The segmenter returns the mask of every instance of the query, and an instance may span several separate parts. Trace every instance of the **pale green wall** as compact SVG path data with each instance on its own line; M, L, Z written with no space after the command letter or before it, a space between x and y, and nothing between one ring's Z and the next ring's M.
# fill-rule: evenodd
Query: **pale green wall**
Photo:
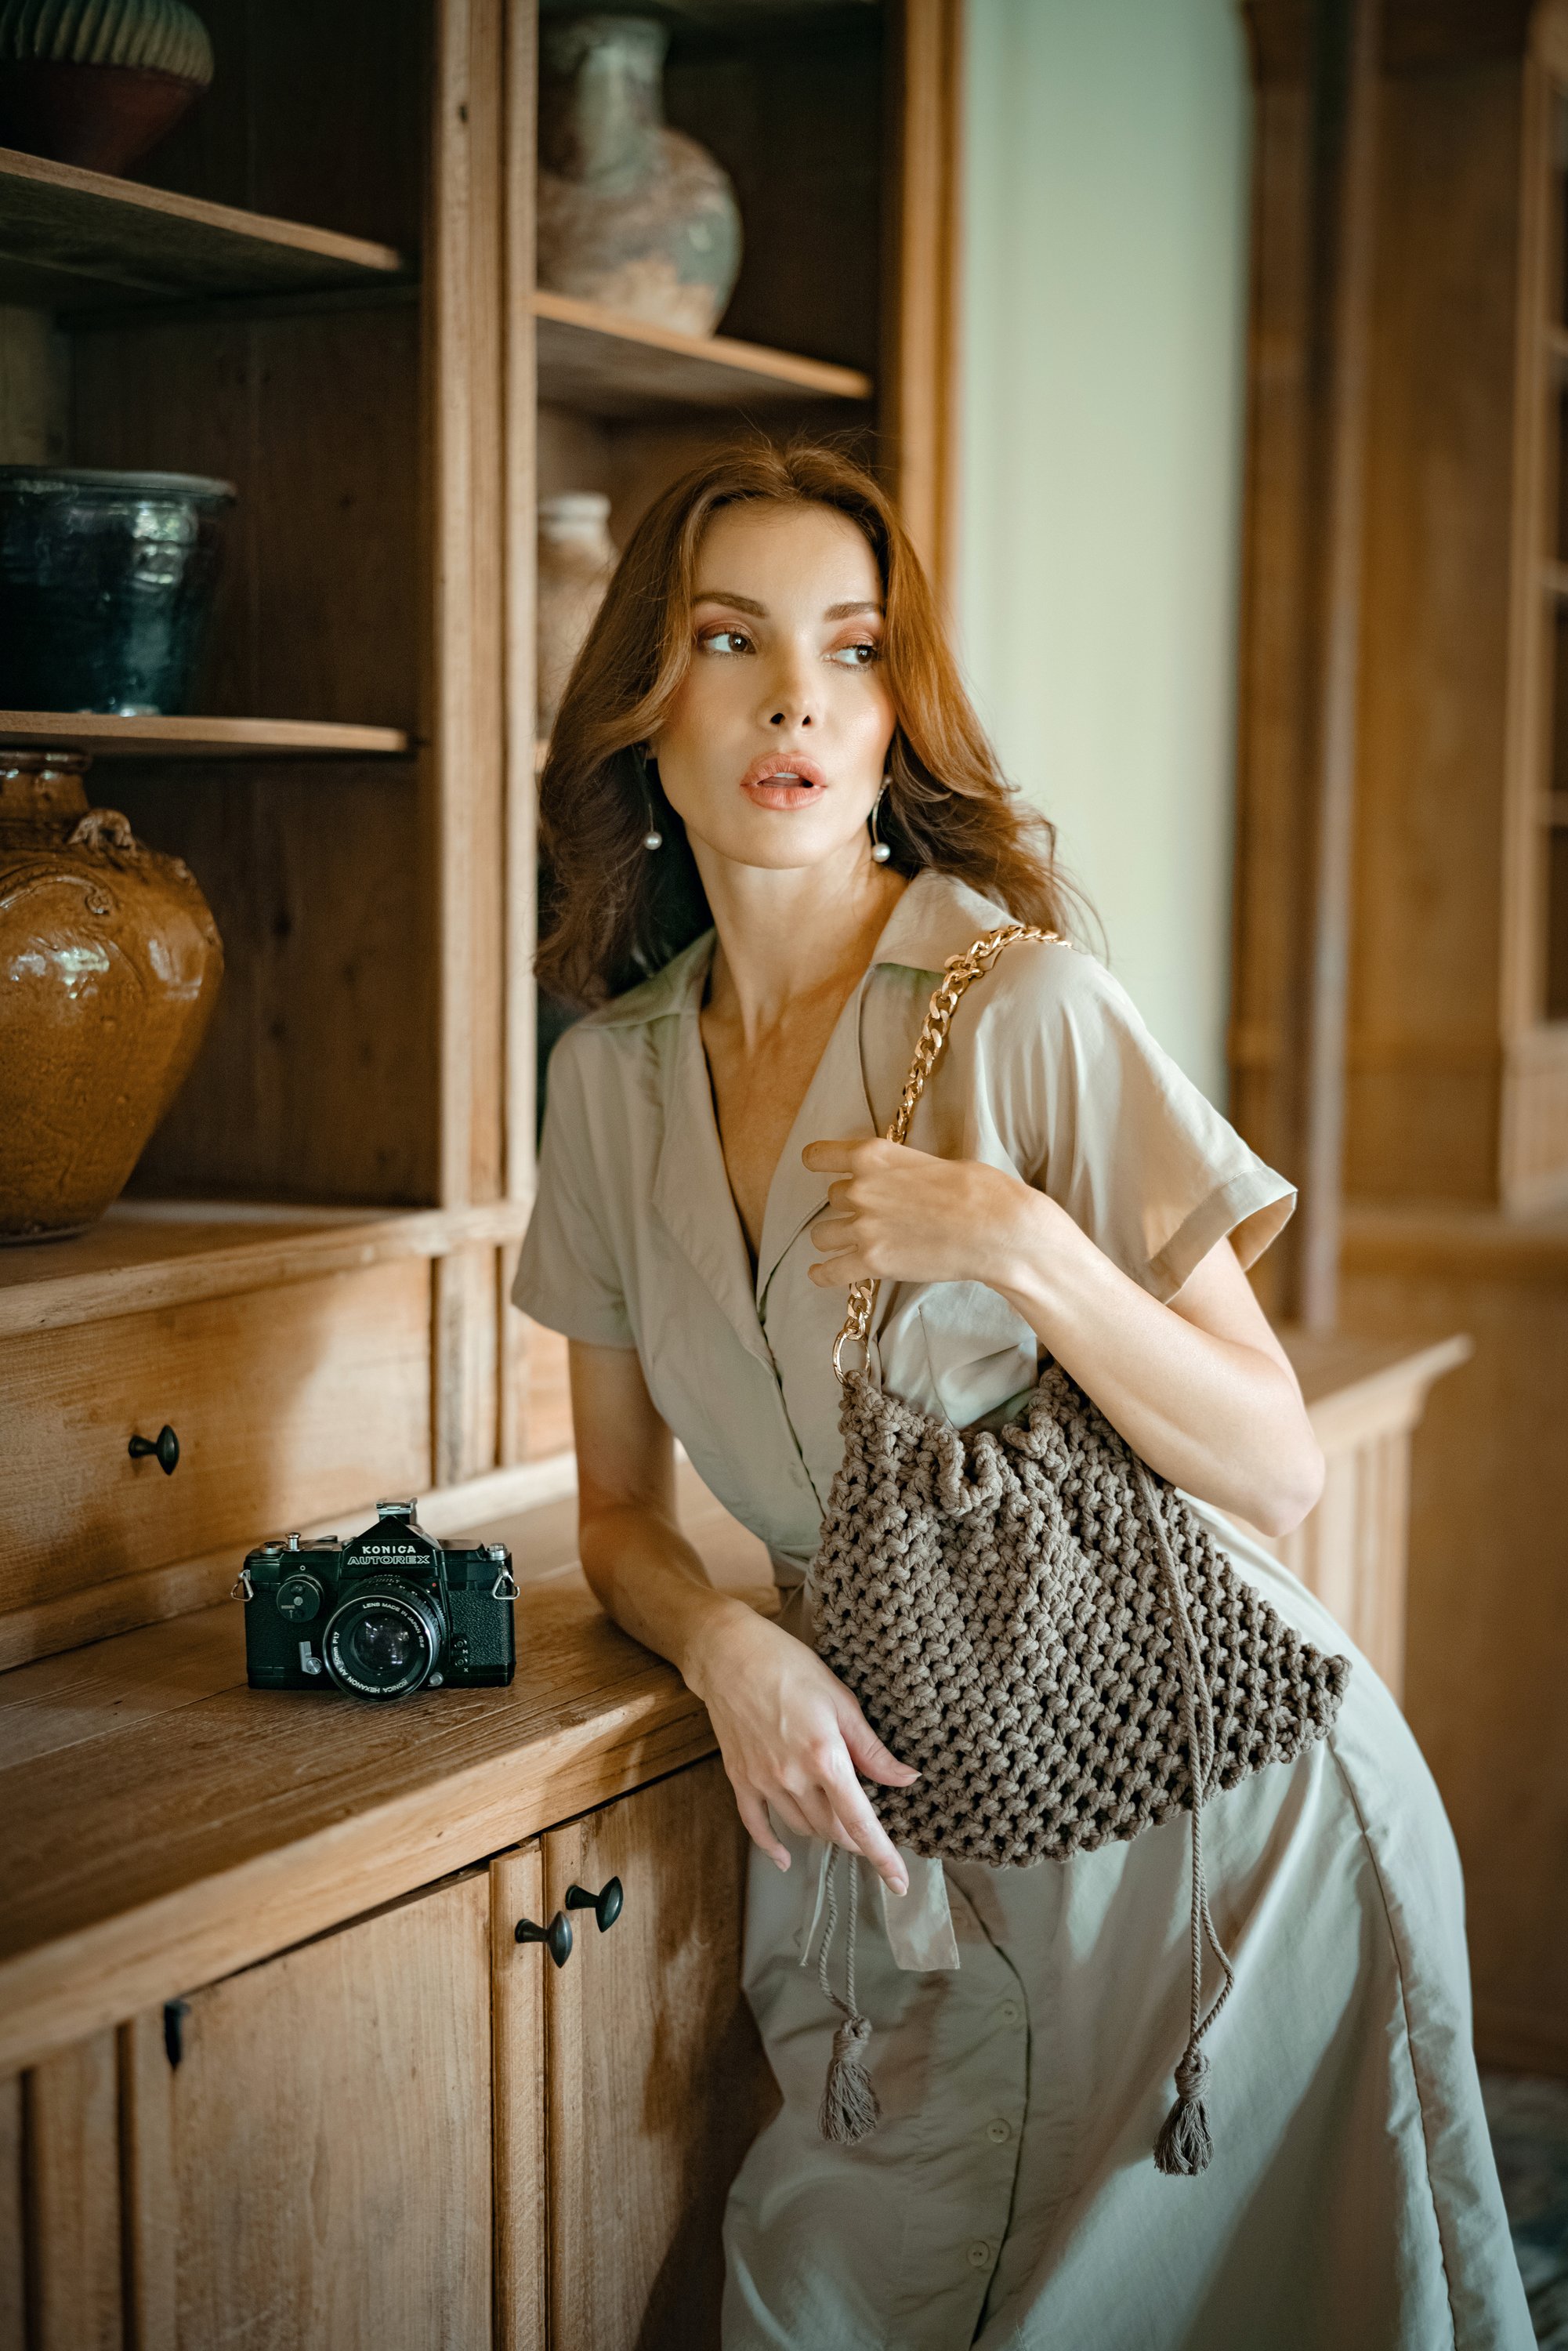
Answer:
M1115 967L1162 1040L1205 1089L1223 1102L1234 758L1234 695L1247 227L1248 87L1244 39L1232 0L968 0L962 535L957 623L967 670L1009 771L1060 823L1064 855L1097 906Z

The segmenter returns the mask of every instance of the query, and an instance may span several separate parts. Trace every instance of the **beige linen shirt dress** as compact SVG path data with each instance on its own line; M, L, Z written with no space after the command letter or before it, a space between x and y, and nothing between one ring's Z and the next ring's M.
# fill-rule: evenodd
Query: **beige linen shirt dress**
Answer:
M860 1863L859 2002L874 2027L867 2056L885 2119L855 2147L824 2143L816 2120L836 2016L806 1966L824 1848L793 1837L790 1873L751 1855L745 1982L784 2102L743 2163L726 2216L725 2351L1527 2351L1533 2335L1506 2227L1472 2060L1458 1859L1434 1784L1394 1701L1320 1604L1253 1540L1197 1503L1236 1565L1308 1639L1354 1656L1349 1690L1332 1737L1205 1806L1205 1846L1213 1909L1239 1981L1208 2043L1214 2163L1196 2179L1165 2179L1151 2159L1186 2032L1188 1843L1181 1822L1070 1861L1021 1868L916 1864L906 1904L879 1901L880 1881ZM890 1118L940 967L1007 914L955 879L925 872L905 889L831 1037L771 1182L755 1281L723 1162L698 1019L714 934L570 1030L552 1054L538 1196L513 1294L535 1320L585 1342L636 1347L653 1400L711 1489L768 1544L791 1628L810 1637L800 1590L841 1451L831 1350L845 1301L806 1278L828 1181L800 1163L807 1142L877 1134ZM1049 1193L1125 1273L1165 1301L1224 1235L1249 1264L1287 1220L1294 1198L1154 1042L1119 984L1082 950L1019 944L967 994L909 1137L916 1149L997 1164ZM882 1379L897 1394L962 1426L1003 1418L1038 1377L1040 1342L998 1294L977 1283L883 1285L874 1324Z

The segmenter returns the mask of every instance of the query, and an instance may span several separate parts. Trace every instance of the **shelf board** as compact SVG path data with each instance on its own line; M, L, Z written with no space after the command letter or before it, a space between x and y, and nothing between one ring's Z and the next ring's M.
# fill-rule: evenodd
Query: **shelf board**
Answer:
M160 302L212 295L284 294L384 284L408 273L404 257L389 246L171 193L0 147L0 301L72 309L130 298Z
M300 756L385 756L407 753L411 739L402 730L385 726L329 722L188 716L120 716L108 714L0 711L0 744L10 747L80 749L98 757L180 757L214 758Z
M608 418L634 418L713 408L796 405L808 399L868 403L873 397L873 380L859 371L720 336L696 337L647 324L601 306L541 290L531 297L536 326L538 396Z
M1568 563L1549 560L1542 566L1542 583L1548 595L1558 601L1568 600Z
M519 1239L528 1218L526 1204L503 1200L462 1209L305 1207L286 1204L127 1199L116 1203L88 1231L75 1238L0 1245L0 1338L181 1305L412 1256L440 1257L455 1248Z

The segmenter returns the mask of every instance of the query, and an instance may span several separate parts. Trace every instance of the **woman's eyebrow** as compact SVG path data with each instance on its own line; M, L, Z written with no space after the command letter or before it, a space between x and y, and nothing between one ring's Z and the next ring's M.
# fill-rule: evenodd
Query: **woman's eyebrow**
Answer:
M694 592L694 602L707 601L720 602L760 617L767 617L767 607L759 601L732 591L700 590ZM838 619L862 612L881 614L882 605L874 600L852 600L825 607L824 618Z
M761 617L766 616L767 607L760 602L733 591L699 590L694 592L694 602L706 601L720 602Z

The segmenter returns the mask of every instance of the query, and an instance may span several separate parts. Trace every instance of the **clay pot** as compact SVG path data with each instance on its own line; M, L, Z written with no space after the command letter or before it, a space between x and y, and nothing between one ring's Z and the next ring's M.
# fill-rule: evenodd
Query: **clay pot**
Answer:
M184 709L210 618L227 511L235 500L232 485L195 475L0 465L0 709L174 714Z
M607 528L611 501L602 494L575 491L540 501L538 511L537 612L537 677L538 732L547 735L554 722L570 671L601 605L618 557Z
M538 213L538 278L541 287L606 305L633 318L697 335L712 332L734 288L742 253L741 221L732 183L706 149L663 121L662 68L669 35L657 20L632 16L595 15L548 22L541 27L541 158Z
M0 0L0 143L58 162L113 174L122 173L163 137L214 78L211 39L200 17L182 0Z
M27 753L0 748L0 1061L6 1113L0 1123L0 1242L29 1241L80 1233L116 1198L188 1072L208 1024L222 973L222 948L210 910L185 865L138 844L123 815L89 808L82 780L89 761L79 753Z

